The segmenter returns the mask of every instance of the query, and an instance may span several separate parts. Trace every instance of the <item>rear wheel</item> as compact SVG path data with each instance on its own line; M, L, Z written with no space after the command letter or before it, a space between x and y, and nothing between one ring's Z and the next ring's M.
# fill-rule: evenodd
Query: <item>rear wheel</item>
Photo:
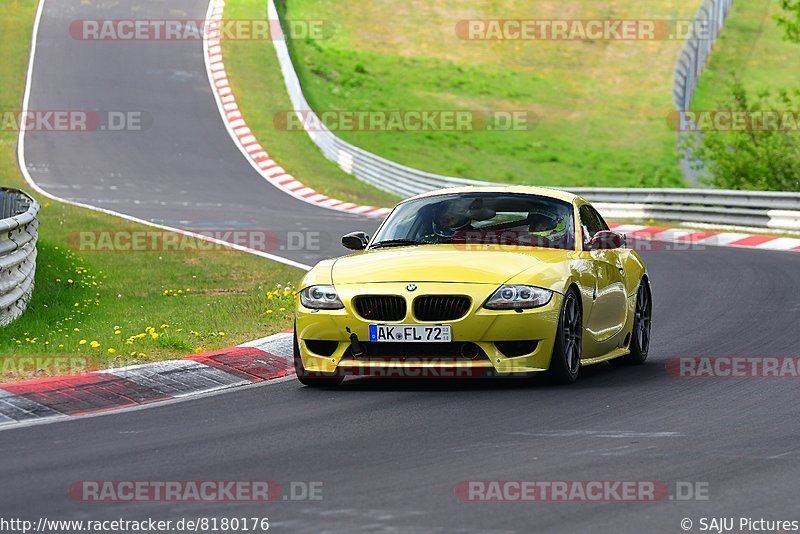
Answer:
M629 364L641 364L645 362L649 352L651 323L652 315L652 300L648 282L646 278L643 278L637 291L634 315L634 322L631 334L630 353L623 358L623 362Z
M570 384L577 380L581 365L583 327L582 322L582 315L578 292L574 288L570 288L564 296L550 366L546 376L551 382L559 384Z
M299 345L296 332L294 335L294 366L298 380L305 386L318 388L326 388L335 387L341 384L345 377L328 374L313 372L306 371L303 365L299 349Z

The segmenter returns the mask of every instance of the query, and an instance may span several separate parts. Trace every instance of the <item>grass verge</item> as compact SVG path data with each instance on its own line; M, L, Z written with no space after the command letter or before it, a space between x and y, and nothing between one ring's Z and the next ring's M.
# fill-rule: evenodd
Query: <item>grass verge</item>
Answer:
M191 353L226 347L291 327L293 306L290 286L303 275L300 270L228 249L205 251L193 246L196 242L184 241L187 246L178 251L106 252L86 252L76 246L76 232L140 232L154 229L62 203L39 199L42 203L39 250L34 294L26 315L0 331L0 381L4 381L180 357ZM6 1L0 27L4 43L4 56L0 66L0 110L20 110L36 3L32 0ZM27 189L16 162L17 132L0 131L0 185Z

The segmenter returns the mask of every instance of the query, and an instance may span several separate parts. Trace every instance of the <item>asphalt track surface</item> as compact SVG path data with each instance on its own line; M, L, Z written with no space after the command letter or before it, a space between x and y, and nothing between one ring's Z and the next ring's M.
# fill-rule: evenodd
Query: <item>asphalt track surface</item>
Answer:
M279 192L258 175L243 157L225 129L207 77L200 41L87 41L73 39L69 32L70 22L83 19L205 19L207 4L204 0L85 2L78 0L48 0L40 24L29 106L30 110L84 110L132 112L140 114L144 128L140 131L50 132L26 132L25 157L31 177L44 190L65 199L104 208L171 227L195 231L238 229L273 232L280 240L275 254L306 264L314 264L318 258L343 254L340 236L354 230L372 230L377 224L376 220L320 208ZM295 247L304 231L313 233L306 239L319 240L321 247ZM265 44L264 54L273 53Z
M680 520L707 517L799 518L798 382L791 379L686 379L666 373L666 361L677 356L797 356L800 351L800 254L709 247L703 250L646 252L655 301L652 352L647 365L636 367L597 366L584 371L577 385L550 387L535 380L429 381L350 379L338 390L310 390L291 380L180 403L0 432L0 517L80 519L266 516L276 532L545 532L681 532ZM72 42L63 29L74 18L168 16L162 3L116 4L102 11L74 0L48 1L42 25L30 108L89 105L154 109L173 118L172 123L139 138L98 136L90 143L74 135L29 140L28 156L32 174L42 187L58 195L161 221L216 225L228 221L343 231L363 221L296 202L254 175L226 135L210 94L199 44L155 43L93 46ZM322 501L251 503L84 503L69 498L68 487L78 480L243 480L322 481ZM677 481L708 483L709 500L642 503L469 503L458 501L453 490L460 480L660 480L673 488ZM201 18L206 10L202 1L180 2L188 16Z

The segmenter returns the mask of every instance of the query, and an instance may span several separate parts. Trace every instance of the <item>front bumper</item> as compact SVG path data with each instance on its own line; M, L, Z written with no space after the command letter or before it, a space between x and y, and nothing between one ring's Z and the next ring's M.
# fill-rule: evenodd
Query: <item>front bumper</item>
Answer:
M384 374L391 377L393 371L408 371L407 376L414 376L413 371L426 370L442 371L441 376L449 376L446 372L454 372L453 376L461 376L477 370L501 374L538 372L549 368L563 295L556 293L548 304L543 307L521 311L484 309L482 305L498 286L490 284L419 283L416 292L408 292L404 283L336 285L336 289L345 307L340 310L311 310L303 306L297 298L296 331L301 359L306 370L310 372L360 374ZM449 324L452 329L453 344L474 344L483 352L479 355L444 357L428 356L416 346L413 354L401 357L371 357L369 346L364 357L354 357L350 348L350 335L355 334L361 342L369 340L369 324ZM468 312L462 319L440 322L418 321L413 317L413 299L425 295L467 295L472 302ZM353 298L359 295L393 295L403 297L407 303L407 316L400 322L370 321L359 316L353 305ZM531 352L510 356L500 350L497 343L511 341L535 341L535 348ZM431 343L431 352L435 354L437 347ZM327 346L323 352L318 349L320 345ZM319 345L318 341L330 342Z

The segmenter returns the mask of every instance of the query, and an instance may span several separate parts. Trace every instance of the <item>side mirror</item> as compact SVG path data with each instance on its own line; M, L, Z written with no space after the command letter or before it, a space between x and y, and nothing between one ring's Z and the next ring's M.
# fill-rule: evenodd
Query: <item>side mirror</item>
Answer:
M369 238L364 232L352 232L342 237L342 244L345 248L353 250L364 250L367 246Z
M624 234L619 233L608 230L604 230L596 233L589 242L589 250L607 250L618 249L624 247L626 239Z

